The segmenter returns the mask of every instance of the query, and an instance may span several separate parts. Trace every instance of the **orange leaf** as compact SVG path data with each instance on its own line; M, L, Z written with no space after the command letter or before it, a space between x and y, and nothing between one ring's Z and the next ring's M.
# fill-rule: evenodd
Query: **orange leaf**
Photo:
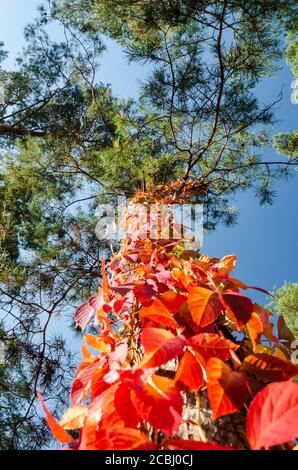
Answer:
M41 404L43 409L46 416L47 423L53 435L59 442L63 444L72 442L74 440L59 424L55 419L46 406L44 402L40 393L38 393L38 398Z
M256 353L250 355L245 358L242 364L241 369L247 372L255 375L260 378L270 381L281 381L286 380L298 374L298 367L286 361L272 355L263 353Z
M229 366L219 359L217 358L212 358L208 360L207 369L207 385L208 395L213 413L212 417L214 420L221 416L236 412L242 407L248 397L248 389L245 377L241 372L232 371Z
M85 419L88 413L88 408L83 406L75 406L70 408L64 413L64 414L60 421L60 426L64 428L65 429L71 430L75 430L81 428L84 424Z
M156 299L150 306L142 306L139 313L141 318L147 318L161 325L166 326L170 328L175 329L179 328L179 324L175 320L170 312L166 307L161 301Z
M194 349L200 353L207 362L210 357L216 357L221 359L225 361L229 359L232 351L236 351L239 347L238 345L227 339L225 337L210 333L202 333L188 339L188 344Z
M101 339L100 339L94 335L90 334L85 334L84 337L85 342L92 348L102 352L105 353L109 353L110 351L110 347Z
M236 264L237 257L234 255L228 255L224 257L219 261L219 262L212 266L211 270L219 273L219 274L223 275L227 274L235 268Z
M182 357L180 361L179 366L175 375L175 382L181 383L188 390L192 392L199 390L204 384L204 378L203 374L202 367L196 355L195 351L187 349Z
M262 321L261 320L259 316L256 312L252 312L252 315L246 326L249 336L252 342L253 348L255 349L258 343L259 343L264 330Z
M291 441L298 437L298 384L291 381L287 381L267 385L266 387L257 394L250 405L247 416L247 436L252 449L268 448Z
M194 287L189 289L188 305L193 319L195 323L201 327L207 326L215 321L218 317L223 309L218 297L216 293L208 289L200 287Z
M102 277L102 289L104 294L108 294L109 292L109 286L105 271L105 260L106 259L102 258L102 267L101 271Z
M185 268L181 269L177 268L173 268L171 272L174 279L180 282L185 289L187 289L188 285L192 282L192 278L189 276L187 271Z
M162 302L171 313L178 313L180 310L183 304L187 303L187 297L178 292L170 291L166 291L160 295L160 299Z
M143 346L145 351L143 359L139 367L147 367L145 368L157 367L166 363L178 355L181 354L186 343L184 336L175 336L169 331L158 328L144 328L141 335L141 343Z

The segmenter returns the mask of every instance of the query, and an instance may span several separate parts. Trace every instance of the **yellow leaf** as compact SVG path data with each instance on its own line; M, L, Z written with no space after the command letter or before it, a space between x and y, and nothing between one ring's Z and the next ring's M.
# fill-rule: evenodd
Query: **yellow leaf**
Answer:
M60 421L60 426L68 430L74 430L83 427L85 419L88 413L88 408L83 406L75 406L73 407L68 409L64 414Z

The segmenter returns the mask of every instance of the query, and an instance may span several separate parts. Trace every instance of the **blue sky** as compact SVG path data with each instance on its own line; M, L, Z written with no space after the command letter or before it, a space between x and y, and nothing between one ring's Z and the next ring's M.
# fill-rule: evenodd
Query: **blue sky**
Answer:
M231 228L220 227L210 235L205 236L203 251L212 256L223 256L227 254L235 253L238 258L238 263L236 275L245 282L271 290L273 286L280 286L284 281L297 282L298 278L297 266L298 262L297 246L298 234L298 173L288 182L278 181L275 187L277 194L273 206L264 206L260 207L257 200L252 192L237 194L234 203L239 209L238 225ZM6 50L10 51L10 56L7 62L7 66L12 67L17 52L21 50L24 43L23 32L23 27L35 17L35 7L43 2L36 0L0 0L0 41L4 41ZM98 78L103 82L110 83L115 94L124 97L132 96L137 92L140 80L146 76L146 71L138 65L128 65L125 61L123 52L112 42L107 41L108 51L101 61L101 69ZM298 106L291 103L290 98L291 92L292 74L288 66L284 64L283 68L273 79L266 79L258 88L258 93L262 101L267 103L275 99L284 86L283 100L278 106L276 113L279 122L275 125L274 133L290 130L297 127L298 117ZM272 159L278 158L273 150L268 149L268 157ZM263 303L267 300L257 293L253 297ZM58 35L57 31L53 29L53 34Z

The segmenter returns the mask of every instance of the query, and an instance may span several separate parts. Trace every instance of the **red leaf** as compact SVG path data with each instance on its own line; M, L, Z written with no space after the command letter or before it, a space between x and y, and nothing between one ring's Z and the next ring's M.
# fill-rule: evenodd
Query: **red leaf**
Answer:
M248 386L244 375L240 372L232 371L229 366L219 359L217 358L212 358L208 361L207 368L207 383L208 395L213 413L213 419L238 411L243 405L248 397Z
M298 374L298 367L277 357L273 356L269 354L261 353L255 353L257 354L252 354L246 357L245 358L242 364L241 369L247 372L255 375L260 378L270 381L278 381L287 380L292 377Z
M75 320L75 325L76 327L80 327L83 332L91 318L94 311L94 307L93 307L89 304L89 300L76 309L74 318Z
M130 428L118 428L114 429L110 429L99 432L97 436L96 445L97 449L102 450L137 450L156 449L156 445L148 440L147 436L138 430Z
M195 323L201 327L207 326L212 323L217 319L221 312L223 308L216 293L210 290L200 287L194 287L189 289L188 304L192 317Z
M239 293L233 292L226 292L221 294L221 298L222 302L235 326L239 330L250 320L253 310L253 304L251 300L247 297Z
M187 349L184 354L180 361L179 366L175 375L175 381L181 384L188 390L192 392L199 390L204 384L204 378L203 374L202 367L197 357L195 352Z
M251 404L247 416L247 436L252 449L259 449L263 448L268 449L269 447L285 443L293 440L298 437L298 384L291 381L268 384L265 388L256 395Z
M132 388L130 382L124 383L119 386L115 394L115 398L114 403L115 403L115 407L120 416L123 420L125 427L129 427L133 428L137 427L137 426L140 421L140 416L138 411L135 406L134 402L132 398Z
M157 367L166 363L178 355L182 353L184 346L185 348L186 341L183 335L175 336L169 331L158 328L144 328L141 335L141 343L143 346L145 351L143 359L139 367L147 367L145 368Z
M102 368L98 368L93 372L91 382L91 391L92 393L91 398L92 400L96 397L98 396L104 391L110 387L110 384L103 379L110 370L107 366Z
M98 294L92 295L89 299L88 301L91 306L96 310L98 310L102 308L104 301L103 296L103 292L101 288L98 289Z
M140 380L132 382L133 392L132 394L135 405L141 417L147 421L156 429L171 436L177 433L181 422L182 410L182 406L183 404L179 389L175 385L174 381L167 378L155 375L149 379L145 385L141 386Z
M140 316L143 320L143 318L147 318L163 326L166 326L170 328L175 329L179 328L179 324L175 320L170 312L163 303L159 300L154 300L150 306L143 306L140 310Z
M80 364L82 365L79 366L72 384L71 393L71 400L73 405L76 405L83 400L84 401L87 397L90 391L92 375L95 370L102 367L103 362L103 358L98 358L95 356L93 356Z
M202 333L188 339L188 344L194 349L200 353L207 362L210 357L215 357L219 358L224 361L228 360L230 357L230 351L236 351L239 347L238 345L227 339L222 336L215 334L206 333Z
M174 450L237 450L235 449L227 446L223 446L215 442L203 442L191 440L174 440L166 442L164 444L165 449Z
M44 402L40 393L38 393L38 398L41 404L43 409L46 416L47 423L53 435L61 444L73 442L71 441L75 440L64 430L62 426L60 426L53 416L49 411Z

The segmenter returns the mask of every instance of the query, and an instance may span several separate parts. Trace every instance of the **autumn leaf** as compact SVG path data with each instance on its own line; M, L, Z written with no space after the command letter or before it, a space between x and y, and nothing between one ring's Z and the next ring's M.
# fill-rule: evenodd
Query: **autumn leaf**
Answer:
M194 287L189 289L188 303L189 309L191 313L192 318L196 324L202 327L206 326L212 323L217 319L221 312L223 308L216 293L208 289L200 287Z
M145 368L157 367L166 363L178 355L182 353L186 343L186 341L183 335L175 336L168 330L157 328L144 328L141 335L141 343L144 348L144 357L139 367L147 367Z
M225 275L227 274L235 268L237 259L235 255L228 255L224 257L220 260L220 261L212 266L211 270L221 275Z
M181 269L174 267L171 272L174 279L180 283L186 290L192 281L192 279L185 268Z
M85 334L84 337L85 342L92 348L104 353L109 353L110 351L110 346L107 345L103 340L99 338L94 335L90 334Z
M259 449L263 448L267 449L270 447L292 441L298 437L298 384L291 381L270 384L257 394L250 405L247 416L247 434L250 445L252 449Z
M270 341L274 342L278 342L278 338L273 334L274 325L270 322L270 318L274 318L271 312L265 309L259 305L258 304L254 304L254 310L259 316L262 322L263 326L263 333L266 338Z
M181 307L187 302L187 298L186 295L182 295L181 293L173 291L166 291L160 295L160 299L167 309L172 313L176 313L180 312Z
M222 302L227 311L227 312L238 331L246 324L247 324L250 319L253 312L253 304L251 300L247 297L242 294L235 292L223 292L220 296Z
M60 426L65 429L71 430L75 430L81 428L84 424L85 419L88 413L88 408L84 406L76 406L69 408L64 414L60 421Z
M175 377L175 382L182 384L185 388L191 392L198 391L204 384L204 377L201 363L200 363L195 351L187 349L179 362L179 366L176 372Z
M228 360L231 356L230 351L236 351L240 346L236 344L222 336L216 334L206 333L202 333L188 339L188 344L199 353L204 359L207 362L210 357L216 357L224 361Z
M142 306L139 312L141 319L147 318L161 325L161 326L165 326L172 329L176 329L179 328L179 324L176 322L171 313L167 308L161 301L156 299L151 305L147 306Z
M132 384L133 389L132 396L136 407L141 417L150 423L153 427L170 436L175 435L178 431L181 422L182 412L182 398L179 390L175 385L174 381L164 377L153 375L142 388L139 381L133 381Z
M107 429L103 430L97 434L96 447L100 450L144 450L148 449L152 450L156 449L156 445L148 440L147 436L139 430L131 428L116 428L114 429Z
M103 295L107 295L109 292L109 285L107 277L105 271L105 260L106 259L102 258L102 265L101 269L102 279L102 287Z
M81 363L77 370L75 377L72 384L71 391L71 400L73 405L77 405L79 402L84 401L87 397L90 391L91 385L92 375L95 370L102 367L103 363L103 359L94 356Z
M208 395L213 413L212 417L214 420L221 416L236 412L242 407L248 397L248 389L247 382L244 375L240 372L231 370L230 367L218 358L210 358L207 364L207 385Z
M290 343L295 340L295 337L289 328L286 323L283 315L279 315L277 324L278 332L278 338L286 341L289 343Z
M91 306L88 301L87 301L77 308L74 318L76 327L80 327L83 332L89 322L94 312L94 307Z
M272 355L263 353L256 353L250 355L245 358L242 364L241 369L247 373L253 374L260 378L270 381L279 381L286 380L298 374L298 367L286 361Z
M46 416L46 420L49 427L53 435L57 441L63 444L72 442L74 440L63 428L55 419L46 406L42 397L40 393L38 393L38 398L40 402L44 412Z
M246 327L250 338L254 349L255 349L258 343L259 343L264 330L262 321L261 320L259 316L256 312L252 312L252 315L249 321L247 322Z

